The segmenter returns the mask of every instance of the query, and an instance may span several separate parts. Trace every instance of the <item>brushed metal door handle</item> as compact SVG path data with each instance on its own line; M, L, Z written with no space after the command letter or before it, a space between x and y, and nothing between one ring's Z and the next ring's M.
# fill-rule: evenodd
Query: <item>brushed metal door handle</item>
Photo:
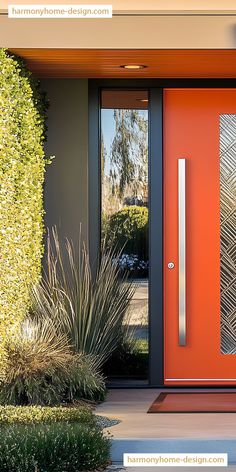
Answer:
M182 158L178 160L178 248L179 262L178 283L179 305L178 307L179 311L179 346L186 346L186 159Z

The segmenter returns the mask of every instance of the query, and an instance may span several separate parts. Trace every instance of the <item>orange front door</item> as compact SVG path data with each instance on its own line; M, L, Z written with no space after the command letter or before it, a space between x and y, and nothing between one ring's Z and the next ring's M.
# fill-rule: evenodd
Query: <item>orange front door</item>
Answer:
M165 89L164 94L164 372L166 385L225 385L236 384L236 89Z

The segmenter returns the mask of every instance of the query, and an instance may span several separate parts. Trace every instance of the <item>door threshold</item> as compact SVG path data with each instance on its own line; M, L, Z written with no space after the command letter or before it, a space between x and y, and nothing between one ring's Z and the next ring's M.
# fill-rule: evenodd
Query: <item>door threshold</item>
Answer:
M208 385L210 386L204 385L196 385L192 386L182 385L154 385L149 384L148 381L129 381L131 382L125 381L126 382L118 381L111 381L106 383L106 387L111 390L112 389L156 389L167 390L171 391L175 390L180 391L178 390L186 391L184 390L197 391L206 391L213 390L220 391L227 390L225 391L232 390L236 390L236 385Z
M149 384L148 380L136 380L116 379L118 380L113 380L107 381L106 385L108 389L119 388L148 388L149 386Z

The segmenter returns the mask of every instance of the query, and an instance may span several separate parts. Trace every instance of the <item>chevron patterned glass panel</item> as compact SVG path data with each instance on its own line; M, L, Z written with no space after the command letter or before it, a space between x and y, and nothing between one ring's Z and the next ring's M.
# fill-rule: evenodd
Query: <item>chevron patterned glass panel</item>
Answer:
M223 114L220 118L220 195L221 207L220 211L221 229L220 240L221 238L221 283L220 287L221 301L221 352L224 354L236 354L236 115L230 114Z

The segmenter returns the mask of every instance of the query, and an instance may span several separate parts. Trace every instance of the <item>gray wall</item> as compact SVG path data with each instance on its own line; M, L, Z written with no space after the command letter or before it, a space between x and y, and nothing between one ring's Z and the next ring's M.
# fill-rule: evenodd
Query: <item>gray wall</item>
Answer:
M41 81L41 88L46 92L50 102L50 106L48 114L48 137L46 145L46 151L47 155L55 155L55 158L50 166L47 167L46 175L45 194L45 208L46 212L45 221L45 225L49 227L56 225L61 236L69 238L76 242L80 228L80 223L82 223L83 238L87 239L88 229L88 118L88 81L85 79L45 79Z

